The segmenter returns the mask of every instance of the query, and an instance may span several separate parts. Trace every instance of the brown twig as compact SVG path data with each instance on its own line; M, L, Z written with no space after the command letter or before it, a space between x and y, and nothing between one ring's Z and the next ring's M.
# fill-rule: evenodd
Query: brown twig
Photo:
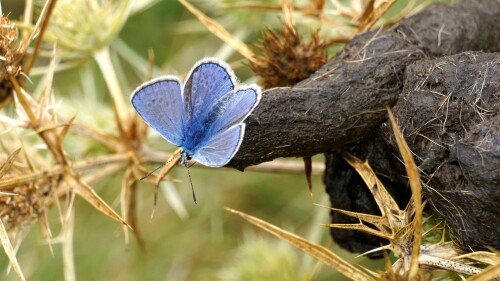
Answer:
M40 46L51 16L53 10L57 2L57 0L50 0L46 2L47 7L47 11L43 14L40 30L38 33L37 40L34 47L33 51L26 66L23 68L23 72L28 76L34 64L35 59L37 58ZM33 34L38 31L37 30L33 30ZM27 47L30 43L26 43Z

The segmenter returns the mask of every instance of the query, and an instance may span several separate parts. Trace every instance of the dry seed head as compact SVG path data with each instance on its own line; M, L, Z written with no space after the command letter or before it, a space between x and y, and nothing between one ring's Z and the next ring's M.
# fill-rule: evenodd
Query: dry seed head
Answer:
M0 156L0 182L2 186L0 189L0 219L8 232L11 233L23 227L37 221L51 203L52 196L51 195L54 178L43 174L36 176L33 171L32 165L42 168L39 162L39 155L34 151L21 149L24 145L16 133L7 131L5 126L0 126L0 130L3 130L0 146L2 152Z
M38 188L33 185L22 185L13 189L12 191L16 195L10 195L0 194L0 218L9 232L18 229L23 226L37 221L40 215L45 210L47 197L43 195Z
M134 1L128 0L59 0L56 5L52 14L44 39L50 42L55 42L63 57L67 59L78 58L87 58L108 45L120 31L129 15L133 2Z
M18 30L16 25L5 17L1 16L0 19L0 105L11 95L11 86L9 80L10 77L20 75L21 69L20 64L24 54L19 51Z
M43 178L38 182L40 185L32 183L20 183L12 189L1 190L0 197L0 217L8 232L14 231L22 227L22 226L30 224L38 220L39 216L43 213L49 203L49 197L50 189L48 189L50 179L46 178ZM27 165L16 161L2 177L0 181L5 181L6 179L18 177L24 175L31 174L30 170L25 166ZM7 160L1 156L0 163L4 164Z
M260 84L265 88L292 86L308 77L327 62L326 49L326 44L321 40L318 32L313 33L308 41L304 41L298 33L295 28L288 25L284 25L281 36L269 29L264 32L262 45L258 46L262 51L262 56L258 57L256 62L251 62L250 65L253 71L261 77Z

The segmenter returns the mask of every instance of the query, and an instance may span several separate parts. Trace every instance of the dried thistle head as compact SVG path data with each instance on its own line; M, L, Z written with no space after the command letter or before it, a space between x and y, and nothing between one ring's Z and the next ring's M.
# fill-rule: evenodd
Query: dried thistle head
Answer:
M25 225L27 225L37 221L46 208L46 197L42 191L34 185L30 184L23 184L12 189L12 194L2 194L0 197L0 212L0 218L9 232L21 228Z
M7 186L0 190L0 219L9 233L19 229L38 220L40 216L44 211L48 203L47 196L50 191L46 188L40 188L40 185L33 183L26 183L21 182L9 184L11 187ZM10 179L30 173L27 163L21 163L15 160L22 149L18 149L7 157L1 156L0 160L2 164L0 167L0 179Z
M106 47L115 37L119 33L125 22L129 14L132 7L133 1L129 0L119 1L121 0L59 0L56 4L46 31L44 40L57 43L57 46L60 51L63 58L70 59L74 58L78 59L91 57L93 53Z
M20 64L24 56L19 47L19 39L17 26L6 17L1 16L0 19L0 108L4 106L2 105L8 100L11 95L11 91L12 87L9 81L9 77L14 77L20 74L21 70Z
M253 61L249 64L253 71L261 77L260 84L265 88L291 86L308 77L323 65L327 60L326 50L327 46L321 39L318 31L313 33L308 41L303 40L294 27L286 24L281 32L281 36L269 29L264 32L262 44L258 47L262 52L262 56L256 58L256 61Z

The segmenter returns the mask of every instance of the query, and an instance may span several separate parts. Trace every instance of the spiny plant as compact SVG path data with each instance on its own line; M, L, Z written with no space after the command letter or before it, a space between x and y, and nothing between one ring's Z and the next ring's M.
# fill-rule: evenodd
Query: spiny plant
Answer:
M145 139L146 127L128 111L109 56L109 44L122 27L132 8L132 1L90 1L47 1L41 7L36 23L30 23L34 16L33 2L27 1L23 22L15 23L2 16L2 27L0 39L1 62L2 104L4 108L0 115L2 131L1 147L3 151L0 178L0 238L13 268L21 280L26 280L16 259L14 248L9 237L13 237L31 223L39 221L44 235L51 250L52 235L47 219L47 210L53 206L57 206L64 233L72 233L73 200L77 194L104 214L123 224L126 229L136 226L129 206L134 206L131 192L141 174L145 173L141 160L142 156L137 153ZM60 107L52 87L54 73L62 61L85 60L93 57L100 66L114 104L115 122L118 134L104 132L99 129L77 122L75 116L66 116L60 112ZM100 198L90 184L114 174L127 168L123 181L122 216L118 215L109 205ZM99 143L110 151L107 155L77 159L68 158L65 142L69 135L78 135ZM25 87L35 59L40 54L49 57L49 64L44 66L45 74L33 92ZM73 256L63 255L67 265L66 278L74 277ZM63 253L70 253L71 243L63 243ZM17 26L23 26L23 35L18 37ZM33 49L28 53L28 47L33 44ZM61 203L60 197L69 199Z
M5 17L1 17L0 44L0 103L2 108L0 114L1 147L0 162L0 240L14 270L21 281L26 279L16 257L16 252L25 229L38 222L49 249L53 252L53 236L48 217L49 209L56 209L60 220L65 276L66 280L74 280L76 275L72 241L75 215L74 203L77 196L82 198L102 213L122 224L126 241L131 228L142 245L137 216L137 190L140 179L149 172L144 164L165 162L170 155L150 148L146 143L148 128L132 110L125 99L124 86L120 83L110 50L110 46L131 14L139 11L151 1L86 0L72 1L43 1L26 1L22 21L13 21ZM95 60L106 86L113 108L99 114L112 116L111 122L93 123L82 122L82 117L95 114L91 108L89 112L79 111L78 116L66 114L58 90L54 86L54 77L56 72L84 64ZM93 186L96 182L121 175L120 213L116 211L96 193ZM146 61L149 69L142 73L142 80L151 77L153 66ZM100 154L77 153L98 146ZM153 175L143 181L153 182L157 179ZM281 169L289 171L297 170L295 167ZM164 178L163 181L178 181L171 178ZM32 73L42 73L41 79ZM257 169L266 170L269 165ZM94 93L86 92L89 96Z
M408 181L412 191L412 197L404 210L399 209L398 205L378 178L367 162L363 161L345 152L342 156L361 176L372 194L381 212L380 216L359 213L332 208L329 209L359 219L359 224L324 224L330 227L362 231L388 240L389 244L370 251L364 254L373 252L390 250L398 259L392 264L386 254L386 268L377 272L373 272L348 263L330 250L322 246L307 240L264 221L239 211L228 208L226 209L264 230L293 245L353 280L432 280L434 271L444 271L466 275L474 275L467 280L489 280L500 277L500 257L498 253L481 251L469 253L465 253L453 244L453 240L446 241L444 233L446 228L437 224L424 231L423 208L420 177L411 153L398 127L392 112L388 110L391 124L408 176ZM441 239L437 241L428 240L422 243L424 236L430 235L440 229Z

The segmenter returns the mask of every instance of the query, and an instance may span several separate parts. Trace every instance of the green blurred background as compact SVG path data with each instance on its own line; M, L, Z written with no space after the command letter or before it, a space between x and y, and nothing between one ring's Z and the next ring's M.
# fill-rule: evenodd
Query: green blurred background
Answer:
M141 183L139 191L139 223L146 250L142 251L133 236L126 245L121 225L103 215L77 196L75 207L74 254L77 280L317 280L346 280L334 270L319 263L307 255L224 210L225 206L239 210L267 221L303 237L326 246L352 262L355 256L337 248L328 236L329 229L318 224L328 222L328 211L312 203L328 204L320 176L313 177L314 197L309 196L304 175L240 172L229 169L192 169L191 174L198 199L198 205L193 203L186 169L178 166L173 175L185 182L163 187L154 218L150 220L152 209L152 184ZM216 56L232 62L239 78L248 83L256 81L240 56L209 32L178 1L160 1L151 7L131 16L112 45L112 54L123 90L127 95L146 78L137 68L147 68L148 49L154 50L155 76L163 74L184 75L196 61L206 56ZM103 78L95 62L88 60L71 69L59 71L55 78L55 97L62 100L63 111L70 116L78 112L77 119L83 123L92 124L106 131L113 131L111 104ZM54 257L50 252L37 223L31 226L18 251L18 260L28 280L64 280L64 268L61 251L61 227L56 210L51 208L50 223L54 239ZM280 23L280 14L253 10L235 9L221 9L219 4L235 1L190 1L226 27L231 33L250 44L257 44L264 27L277 27ZM122 174L93 185L99 195L118 211ZM66 148L76 156L98 155L102 149L89 141L70 137L66 142ZM15 19L22 9L22 0L2 1L4 14L12 11L10 18ZM0 280L18 280L14 273L6 274L9 260L1 253L0 258ZM154 147L167 151L175 149L151 131L149 144ZM373 261L358 257L355 262L372 269L383 268L383 261ZM306 22L299 27L307 33L317 27L314 22ZM313 160L321 162L323 157L317 156Z

